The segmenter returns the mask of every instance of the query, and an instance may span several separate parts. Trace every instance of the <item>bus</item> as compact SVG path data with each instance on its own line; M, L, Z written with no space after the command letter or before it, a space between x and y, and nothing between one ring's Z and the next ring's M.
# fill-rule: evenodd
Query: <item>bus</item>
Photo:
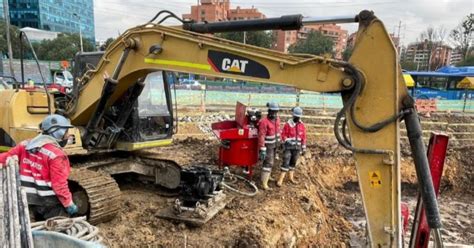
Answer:
M466 67L443 67L436 71L404 71L404 78L411 95L415 98L422 99L460 100L467 99L474 99L474 66L468 66Z

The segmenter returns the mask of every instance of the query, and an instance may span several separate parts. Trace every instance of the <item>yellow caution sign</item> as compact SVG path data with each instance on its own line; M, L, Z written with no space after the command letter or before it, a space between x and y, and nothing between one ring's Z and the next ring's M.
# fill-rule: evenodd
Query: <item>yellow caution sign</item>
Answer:
M369 175L370 185L372 188L378 188L382 186L382 180L380 171L369 171Z

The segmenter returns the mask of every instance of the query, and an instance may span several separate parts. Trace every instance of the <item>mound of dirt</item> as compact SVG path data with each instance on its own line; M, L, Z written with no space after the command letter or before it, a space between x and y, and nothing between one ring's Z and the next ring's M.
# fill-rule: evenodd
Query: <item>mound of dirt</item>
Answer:
M105 244L111 247L151 246L166 247L281 247L336 246L340 247L350 245L356 237L361 240L365 233L363 221L364 214L353 160L350 153L331 141L320 140L309 145L309 152L301 160L296 172L298 182L295 186L287 182L279 189L272 183L273 190L269 192L261 192L255 197L237 197L231 202L213 219L202 227L193 227L158 218L159 211L173 204L175 198L162 196L159 189L154 186L136 182L121 184L122 196L122 210L113 221L99 225ZM217 165L217 151L219 144L216 140L188 138L180 141L170 147L155 149L145 152L149 154L170 154L183 165L202 164ZM467 156L470 151L449 151L443 183L445 191L464 193L472 189L472 157ZM411 158L402 157L402 181L416 189L416 175ZM449 231L463 237L456 229L471 224L465 220L458 226L455 219L448 223ZM465 218L474 218L474 213L465 213ZM461 207L472 206L472 203L459 203ZM470 241L469 234L462 242ZM273 176L278 176L278 165ZM450 204L446 199L443 204ZM449 239L454 242L456 238Z
M334 198L332 191L328 186L333 183L326 177L323 181L322 175L326 174L321 167L314 164L314 159L308 154L303 160L297 172L298 185L290 185L288 181L281 189L275 189L269 192L262 192L254 197L236 197L226 208L207 224L201 227L191 227L158 218L158 212L174 202L174 198L163 197L155 187L136 182L132 183L122 184L123 199L121 212L113 221L99 225L107 245L112 247L129 246L169 246L174 247L186 245L192 247L226 246L247 247L278 246L299 246L337 244L344 244L348 239L347 233L350 229L350 224L333 209L332 202L328 198ZM173 147L184 152L184 156L199 164L215 164L215 155L218 143L214 142L204 146L202 142L211 142L197 139L187 139L177 143ZM275 167L275 177L278 172ZM157 149L156 153L163 152ZM170 152L170 148L165 148Z

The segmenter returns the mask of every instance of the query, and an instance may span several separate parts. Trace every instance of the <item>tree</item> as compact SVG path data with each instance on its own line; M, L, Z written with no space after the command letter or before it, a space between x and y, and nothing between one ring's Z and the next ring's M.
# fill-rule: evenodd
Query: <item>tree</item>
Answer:
M437 56L436 52L440 47L444 46L445 41L447 34L447 30L442 26L437 27L439 28L428 27L425 31L420 34L420 38L424 45L428 51L428 61L426 69L429 71L435 70L444 65L444 61L439 57L441 56Z
M351 56L353 51L353 47L351 46L346 46L345 50L343 51L342 56L344 61L348 61Z
M403 69L411 71L417 70L417 64L415 62L406 60L402 60L401 62L400 60L400 64L402 68Z
M19 36L20 31L18 27L11 25L10 26L10 35L12 43L12 47L13 55L14 58L19 58L20 51L20 47ZM6 33L6 25L5 21L0 19L0 53L1 53L8 56L8 51Z
M265 48L272 48L274 45L276 39L272 31L248 31L246 32L245 33L245 43L247 44ZM227 32L229 33L224 33L216 34L216 36L222 38L238 42L244 43L244 32Z
M472 13L471 13L463 19L459 25L454 29L450 32L450 37L452 41L455 45L461 52L463 58L466 60L469 54L469 51L472 45L473 40L474 28L474 14Z
M468 55L465 59L456 64L456 66L474 66L474 55Z
M44 40L38 43L33 44L33 46L37 55L39 60L68 60L74 57L75 54L80 51L80 39L78 34L60 33L56 39L50 40ZM83 48L85 52L94 50L94 44L89 40L83 37Z
M333 54L333 49L334 43L332 39L323 35L320 31L310 31L308 34L306 39L302 39L298 40L295 44L291 45L288 49L291 53L305 53L317 55L323 55L328 53Z
M115 40L115 38L108 38L100 48L100 51L106 51L110 44L114 42Z

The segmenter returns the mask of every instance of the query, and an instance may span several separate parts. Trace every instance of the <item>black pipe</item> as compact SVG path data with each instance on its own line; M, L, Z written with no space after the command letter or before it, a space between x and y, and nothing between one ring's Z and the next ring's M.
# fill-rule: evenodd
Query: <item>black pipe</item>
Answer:
M414 160L418 181L421 194L429 226L433 229L440 229L442 226L436 195L434 189L427 156L425 145L423 141L421 126L418 115L414 108L410 108L408 113L405 114L404 119L411 148L412 156Z
M89 147L92 136L94 133L105 111L105 107L108 101L108 100L115 90L116 87L118 83L118 81L110 78L107 78L103 81L105 81L102 92L101 97L94 111L94 113L88 123L86 127L86 132L84 138L84 144Z
M113 73L112 78L113 80L117 80L119 75L126 60L131 49L129 48L125 48L120 58L119 62L115 68Z
M204 23L183 23L183 29L199 33L215 33L230 32L241 31L239 32L248 31L271 30L299 30L303 25L302 21L303 17L302 15L287 15L276 18L258 19L248 20L228 21L224 22Z

